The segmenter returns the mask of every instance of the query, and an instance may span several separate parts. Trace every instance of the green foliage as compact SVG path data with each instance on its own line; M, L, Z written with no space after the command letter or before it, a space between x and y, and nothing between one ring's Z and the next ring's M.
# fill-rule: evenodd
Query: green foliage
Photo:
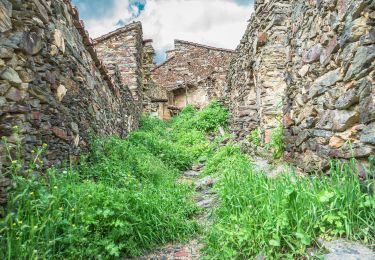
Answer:
M246 161L248 161L247 157L243 154L241 152L239 147L235 146L232 144L228 144L228 145L220 148L207 162L205 167L202 172L203 175L209 175L213 176L217 175L218 176L222 175L224 170L230 165L238 163L239 158L240 159Z
M260 146L261 144L261 133L259 128L257 128L251 131L249 136L248 137L248 141L255 145Z
M272 130L271 135L269 146L271 148L272 152L273 159L278 159L282 157L284 153L284 132L283 125L281 121L278 121L277 127Z
M228 123L229 115L228 110L222 106L216 101L212 101L206 108L199 112L190 105L184 108L176 119L174 119L174 125L180 129L191 130L193 129L204 132L213 132L217 130L221 126L226 127Z
M186 239L197 231L198 226L192 216L198 211L192 199L194 192L192 188L178 183L176 180L180 172L202 157L210 156L217 147L217 142L208 143L206 134L225 124L227 111L216 103L199 112L189 106L180 115L169 123L153 118L143 117L140 130L130 134L125 141L117 138L93 139L90 152L81 159L79 167L72 169L50 169L45 174L41 172L42 164L41 155L46 147L35 150L31 164L25 167L19 152L15 158L9 158L12 163L9 171L16 186L10 193L6 217L0 220L0 259L108 259L140 255L143 251L171 241ZM9 155L14 154L9 147ZM20 150L19 144L15 149Z
M18 187L11 193L7 217L1 221L2 244L3 259L44 258L105 258L119 257L121 255L139 255L143 250L151 248L168 241L185 239L197 230L197 226L192 217L196 209L191 197L193 191L188 187L175 182L178 171L172 168L150 152L146 146L137 141L135 136L131 140L125 141L114 138L106 140L96 140L91 151L78 170L60 172L52 169L43 177L26 177L17 175L13 178Z
M367 243L374 243L375 233L375 196L368 193L368 187L364 190L360 182L356 171L355 162L344 164L337 162L332 163L330 176L301 177L291 173L286 173L275 179L269 179L263 174L254 171L252 166L244 156L237 152L232 154L230 163L221 164L215 169L214 164L226 155L215 156L207 162L211 167L210 172L221 172L221 181L218 188L221 204L214 214L215 222L206 237L208 259L251 259L260 254L266 255L268 259L296 258L304 256L307 247L313 245L318 237L344 237L355 240L361 240Z
M195 125L197 129L205 131L205 132L214 131L220 126L224 126L223 127L227 126L228 122L228 111L221 106L218 102L211 102L203 111L197 114L197 118L195 124L193 125Z

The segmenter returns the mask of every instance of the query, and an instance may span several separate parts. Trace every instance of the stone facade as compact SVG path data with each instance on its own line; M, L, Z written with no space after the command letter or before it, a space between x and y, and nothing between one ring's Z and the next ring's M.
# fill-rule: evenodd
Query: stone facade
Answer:
M100 37L94 40L94 44L100 60L102 60L107 69L112 80L116 80L116 77L119 78L121 83L125 88L130 90L132 97L129 101L133 99L139 109L132 114L138 118L142 110L143 96L143 68L142 64L143 54L143 39L142 26L140 22L135 22Z
M114 135L123 137L138 126L139 114L141 107L139 99L134 99L126 85L132 87L141 80L141 76L133 77L123 74L126 69L122 70L113 78L113 70L103 65L93 47L93 43L79 18L77 10L73 8L68 0L36 0L30 1L0 0L0 136L7 137L9 144L14 144L21 140L23 157L28 161L32 155L31 150L47 142L48 148L43 161L47 167L76 156L82 151L87 149L89 133L103 136ZM8 164L4 147L0 145L0 165ZM0 175L0 193L8 183ZM13 135L12 126L18 126L20 135ZM137 34L136 41L142 43L141 36ZM141 60L141 55L136 53L137 59ZM0 195L0 202L3 201L3 195Z
M375 75L374 69L375 51L375 5L374 1L358 0L329 0L325 1L315 0L303 1L299 0L289 1L256 1L254 14L251 18L246 32L237 50L239 54L233 61L228 76L228 88L226 92L226 100L231 110L231 120L232 130L240 137L244 137L253 129L260 127L263 133L263 138L268 141L270 131L275 124L277 116L282 117L285 130L285 141L288 154L292 156L297 164L308 171L323 169L327 166L327 158L338 158L347 159L351 157L366 161L370 155L375 153L375 87L374 83Z
M235 53L233 50L222 49L189 42L180 40L175 40L175 48L167 53L167 60L152 71L152 77L157 87L162 89L162 93L161 97L168 99L168 106L173 109L179 109L185 107L188 103L198 107L203 107L212 99L218 99L223 96L226 85L226 76L230 62ZM168 118L169 115L164 106L162 109L164 114L164 118Z
M270 1L260 4L258 0L255 6L255 14L250 18L248 27L242 40L237 48L238 54L233 60L228 75L227 101L231 111L231 123L232 131L236 133L239 137L245 137L253 129L260 127L265 136L268 138L270 130L276 126L277 118L282 116L282 104L286 87L284 79L284 73L286 68L285 57L285 50L288 37L288 19L291 7L288 0L283 1Z

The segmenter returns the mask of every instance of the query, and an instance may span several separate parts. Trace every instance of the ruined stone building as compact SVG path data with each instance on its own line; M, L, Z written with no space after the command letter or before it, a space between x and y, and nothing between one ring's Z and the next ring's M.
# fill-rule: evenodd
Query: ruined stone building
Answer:
M237 49L238 55L233 59L228 76L228 88L226 92L226 99L231 111L231 129L239 137L245 137L251 130L259 128L263 134L264 141L269 141L271 132L278 122L277 118L283 118L287 155L291 156L297 164L308 171L318 170L327 167L329 158L347 159L353 157L365 163L375 153L375 2L364 0L347 0L329 1L312 0L308 1L294 0L258 0L255 4L255 12L251 18L247 29Z
M162 118L169 118L171 110L177 110L182 108L189 104L201 108L208 104L211 99L218 99L223 96L226 85L226 77L231 59L232 59L236 51L225 49L212 47L190 42L179 40L175 40L175 44L174 49L167 52L167 60L152 70L152 76L154 87L158 92L160 102L165 100L165 103L159 102L158 115Z

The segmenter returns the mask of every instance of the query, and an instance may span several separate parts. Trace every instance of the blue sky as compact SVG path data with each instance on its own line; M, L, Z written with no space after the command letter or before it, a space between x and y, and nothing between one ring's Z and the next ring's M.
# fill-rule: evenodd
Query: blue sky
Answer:
M86 27L92 38L98 37L132 21L141 21L143 26L144 38L153 39L153 45L157 53L157 62L160 63L165 59L165 51L173 48L173 39L179 39L191 41L218 47L234 49L239 42L246 28L248 20L253 10L253 0L72 0L73 4L77 6L82 20L84 20Z

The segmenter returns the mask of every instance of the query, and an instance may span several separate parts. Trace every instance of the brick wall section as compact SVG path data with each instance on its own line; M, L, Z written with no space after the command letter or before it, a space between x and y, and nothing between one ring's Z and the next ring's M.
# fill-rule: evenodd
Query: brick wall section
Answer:
M356 0L320 1L316 0L303 1L299 0L289 1L259 1L255 3L255 13L251 18L243 39L237 49L239 54L232 62L228 76L228 88L226 92L226 98L231 111L231 129L240 137L244 137L253 129L260 127L266 142L269 137L269 130L274 126L276 115L282 115L284 125L287 151L297 164L308 171L325 168L329 157L347 159L352 156L366 163L371 154L375 154L375 88L374 84L375 36L375 5L374 1Z
M138 116L133 112L139 110L138 104L129 99L130 94L123 88L118 80L112 78L100 61L93 48L92 43L79 18L77 10L71 6L70 1L56 0L52 1L38 0L29 1L1 0L0 6L0 135L8 138L9 144L17 143L17 138L12 133L12 126L19 126L24 158L29 159L31 155L31 149L40 146L44 143L48 143L48 149L44 159L47 166L57 164L66 159L72 158L87 149L89 132L103 136L114 135L123 137L138 125ZM4 148L0 146L0 165L7 164Z
M226 84L226 75L231 60L235 53L233 50L222 49L189 42L180 40L175 40L175 46L174 50L168 52L168 59L162 64L156 67L152 72L152 77L156 84L164 89L172 96L169 101L169 105L176 105L172 97L177 94L186 86L190 87L191 93L192 105L204 106L210 99L222 97ZM206 96L205 100L201 99L202 94Z
M99 57L104 63L112 77L117 73L118 73L122 86L126 91L130 90L133 99L139 108L136 114L140 114L142 110L143 90L143 69L142 65L143 53L143 37L142 26L140 22L135 22L95 39L94 44Z

